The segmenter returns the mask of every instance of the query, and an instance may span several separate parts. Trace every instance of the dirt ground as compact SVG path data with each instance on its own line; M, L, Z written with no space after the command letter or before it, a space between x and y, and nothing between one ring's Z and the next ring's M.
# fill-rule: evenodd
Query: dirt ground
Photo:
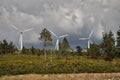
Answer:
M23 75L9 76L4 76L0 77L0 80L120 80L120 73L81 73L79 74L54 74L46 75L32 74Z

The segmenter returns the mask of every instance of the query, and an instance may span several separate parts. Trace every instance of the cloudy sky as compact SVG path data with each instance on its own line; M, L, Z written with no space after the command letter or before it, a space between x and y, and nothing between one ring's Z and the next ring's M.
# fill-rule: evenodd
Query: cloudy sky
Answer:
M25 30L30 28L34 28L34 30L29 32L24 33L24 37L23 35L24 41L24 45L29 46L33 45L37 47L40 47L41 45L40 41L38 41L39 34L43 28L47 27L46 28L51 30L54 32L59 36L65 34L69 34L68 40L69 39L71 45L74 46L78 45L82 46L86 44L86 41L79 41L78 38L81 37L88 37L91 31L94 30L94 33L91 38L94 43L97 43L102 40L102 32L106 32L110 30L118 30L120 23L120 1L118 0L0 0L0 40L6 39L10 41L13 41L18 47L19 32L10 27L11 24L13 24L17 26L20 30ZM53 38L54 40L54 44L55 42L55 38Z

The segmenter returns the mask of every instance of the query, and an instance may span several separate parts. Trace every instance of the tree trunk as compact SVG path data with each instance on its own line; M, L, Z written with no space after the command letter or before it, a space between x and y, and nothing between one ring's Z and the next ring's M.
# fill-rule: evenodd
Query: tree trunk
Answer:
M44 47L44 58L46 62L46 51Z
M52 50L50 51L51 55L51 63L52 61Z

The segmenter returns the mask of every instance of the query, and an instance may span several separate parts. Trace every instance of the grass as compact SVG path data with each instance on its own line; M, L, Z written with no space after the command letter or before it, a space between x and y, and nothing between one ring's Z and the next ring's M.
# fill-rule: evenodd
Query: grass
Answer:
M98 60L93 59L89 59L85 57L80 57L76 56L72 57L73 56L68 56L67 59L63 58L64 57L58 58L56 58L55 54L52 58L52 62L51 63L51 59L50 55L47 56L47 60L45 62L44 57L43 55L39 56L35 55L26 55L22 54L16 55L12 55L8 54L10 55L0 55L0 73L1 77L3 75L11 75L28 74L55 74L68 73L66 74L73 73L105 73L120 72L120 59L115 59L111 62L108 62L101 59L96 59Z

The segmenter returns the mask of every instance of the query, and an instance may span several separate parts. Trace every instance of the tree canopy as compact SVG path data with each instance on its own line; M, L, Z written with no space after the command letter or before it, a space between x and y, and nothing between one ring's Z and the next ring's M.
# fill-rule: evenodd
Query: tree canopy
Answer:
M44 47L52 45L52 37L49 31L45 28L41 31L40 36L38 39L42 41L43 41Z

